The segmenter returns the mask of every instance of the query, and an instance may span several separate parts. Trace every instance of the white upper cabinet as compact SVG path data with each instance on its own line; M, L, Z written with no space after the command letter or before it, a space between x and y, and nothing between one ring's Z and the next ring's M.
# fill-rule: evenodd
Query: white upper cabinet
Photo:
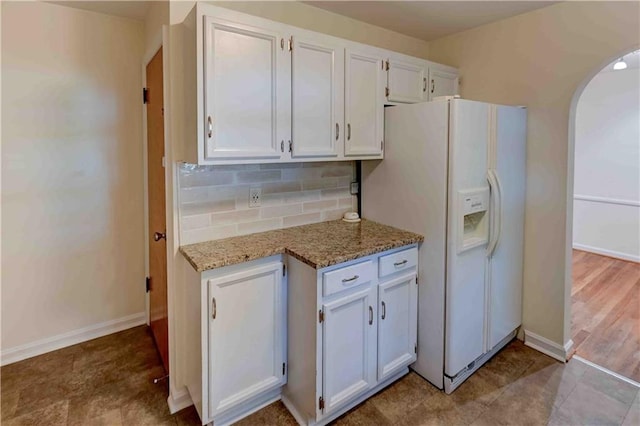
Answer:
M383 151L384 97L383 89L385 82L385 77L383 68L384 62L380 56L349 49L345 50L345 119L344 150L345 156L381 156Z
M228 159L249 158L280 159L283 150L280 142L286 138L286 87L289 79L288 56L281 47L282 33L246 25L232 24L206 16L205 25L204 73L205 105L205 159Z
M433 67L429 68L429 84L428 88L429 100L433 100L435 97L442 96L452 96L458 94L458 74L454 72L444 70Z
M342 91L344 76L343 56L344 48L317 37L301 37L293 35L291 88L292 96L292 158L311 157L336 157L338 153L338 144L341 140L342 123L344 100Z
M439 95L457 93L457 76L455 69L370 46L306 30L201 2L197 2L180 27L172 30L171 40L176 43L174 66L178 68L184 79L175 85L184 102L176 108L176 114L181 114L182 122L174 127L183 130L183 151L176 160L202 165L374 159L383 159L384 104L423 102ZM436 65L437 71L430 72L431 65Z
M388 66L387 100L391 102L408 103L414 103L426 100L426 66L419 63L411 63L389 59Z

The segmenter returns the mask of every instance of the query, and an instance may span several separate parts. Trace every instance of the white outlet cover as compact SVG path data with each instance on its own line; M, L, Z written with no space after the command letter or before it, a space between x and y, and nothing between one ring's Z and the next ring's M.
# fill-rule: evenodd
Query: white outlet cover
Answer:
M261 188L250 188L249 193L249 207L257 207L261 206L261 197L262 195Z

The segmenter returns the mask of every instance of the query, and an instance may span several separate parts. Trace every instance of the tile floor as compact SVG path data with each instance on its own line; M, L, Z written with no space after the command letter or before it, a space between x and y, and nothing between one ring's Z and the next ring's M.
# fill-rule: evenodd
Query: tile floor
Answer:
M337 425L511 425L640 425L640 396L637 388L575 360L565 365L526 347L520 341L514 341L469 379L453 395L445 395L413 372L336 420ZM132 329L0 368L1 425L12 425L200 425L193 406L173 415L169 414L166 402L166 385L152 385L151 378L162 375L162 368L146 326ZM279 401L238 422L243 425L295 425L295 421Z

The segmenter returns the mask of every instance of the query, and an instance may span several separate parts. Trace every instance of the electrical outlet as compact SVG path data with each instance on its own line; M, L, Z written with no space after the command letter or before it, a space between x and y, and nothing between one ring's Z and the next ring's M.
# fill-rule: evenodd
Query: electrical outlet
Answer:
M261 188L251 188L249 192L249 207L260 207L261 205L261 197L262 193Z

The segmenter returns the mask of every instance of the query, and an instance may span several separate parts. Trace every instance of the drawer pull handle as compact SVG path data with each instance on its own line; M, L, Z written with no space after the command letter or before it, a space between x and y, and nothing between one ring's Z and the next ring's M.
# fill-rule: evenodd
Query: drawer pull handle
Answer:
M352 282L358 279L359 277L359 275L356 275L351 278L346 279L342 279L343 284L344 283L347 283Z
M382 308L382 314L381 318L383 321L386 317L386 305L384 301L381 302Z
M369 325L372 325L373 323L373 310L371 306L369 306Z
M405 260L403 260L399 262L395 262L394 265L394 266L398 267L406 264L408 262L405 258Z

